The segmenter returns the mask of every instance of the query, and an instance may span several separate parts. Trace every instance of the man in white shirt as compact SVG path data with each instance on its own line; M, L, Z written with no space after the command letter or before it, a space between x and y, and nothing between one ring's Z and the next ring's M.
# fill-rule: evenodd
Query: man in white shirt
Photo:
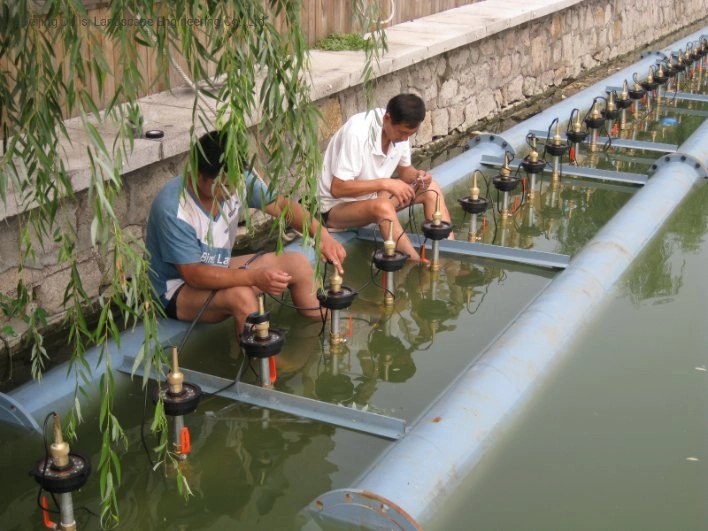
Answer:
M439 185L428 172L412 167L409 138L416 133L425 116L425 105L421 98L413 94L399 94L388 102L386 109L378 109L354 115L333 136L325 152L323 170L318 183L318 192L322 217L327 228L341 229L363 226L372 222L378 224L382 234L387 238L392 227L397 249L415 260L420 260L420 256L405 233L397 216L397 211L413 203L423 205L425 218L431 220L438 203L443 221L450 222L450 216ZM397 169L399 179L390 178Z

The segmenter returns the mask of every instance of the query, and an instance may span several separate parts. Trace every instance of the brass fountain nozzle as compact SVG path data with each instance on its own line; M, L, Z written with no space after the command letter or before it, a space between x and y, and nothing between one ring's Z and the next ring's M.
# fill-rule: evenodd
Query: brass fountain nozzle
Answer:
M616 106L614 98L614 92L610 92L608 97L606 109L609 111L614 111L616 108Z
M600 111L597 107L596 102L593 102L592 107L590 114L592 119L599 119L601 115Z
M393 223L391 223L389 234L389 238L383 242L384 253L386 257L391 257L395 255L395 242L393 236Z
M558 121L556 124L555 133L553 139L553 144L557 146L561 145L562 141L560 134L559 125Z
M664 63L659 63L659 65L657 71L657 77L661 78L665 77L664 73L663 64Z
M330 278L330 291L335 294L340 293L341 291L343 280L336 268Z
M170 372L167 376L167 380L170 392L174 394L180 394L183 390L184 374L180 370L178 362L178 352L176 347L172 347L172 368Z
M436 208L433 214L432 219L432 225L435 226L441 226L442 214L440 210L440 200L439 196L437 196L436 201Z
M627 100L629 97L628 82L627 84L626 78L624 81L622 90L620 96L623 101Z
M70 447L63 439L61 428L60 419L58 415L54 413L54 441L49 448L53 459L53 466L60 469L65 468L69 466L69 459Z
M476 171L473 175L473 179L472 186L470 190L470 195L473 200L478 200L479 198L480 188L479 190L477 179L477 174Z
M509 178L511 174L511 170L509 166L509 159L507 154L506 153L504 157L504 161L503 165L501 169L501 174L502 178L507 179Z
M256 331L256 337L263 340L267 339L269 335L269 323L266 319L264 322L255 324L254 327ZM258 296L259 312L260 316L265 314L265 296L262 292Z
M580 133L582 129L582 126L579 113L576 113L576 118L573 124L573 132L578 133Z
M538 161L539 155L537 149L537 140L535 136L531 134L529 144L530 148L530 152L528 156L528 160L534 163Z
M652 68L650 66L648 74L646 79L647 83L653 83L654 79L654 72Z

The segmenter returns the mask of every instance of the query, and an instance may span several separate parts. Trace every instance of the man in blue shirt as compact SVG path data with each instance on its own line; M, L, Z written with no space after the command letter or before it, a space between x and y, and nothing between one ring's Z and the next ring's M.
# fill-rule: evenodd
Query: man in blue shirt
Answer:
M218 322L231 316L235 318L237 334L241 332L248 315L258 310L257 293L264 292L275 296L290 288L294 303L305 316L320 317L319 304L314 291L314 273L307 257L298 252L268 253L257 255L231 256L239 219L239 210L244 205L238 191L228 191L224 177L224 146L220 133L212 132L201 137L194 149L198 173L196 179L177 177L167 183L154 199L148 219L146 243L151 265L150 278L156 293L168 316L180 320L192 321L202 308L213 290L217 292L200 317L200 322ZM303 228L305 216L299 204L287 198L269 193L266 185L248 171L245 175L246 207L260 209L274 216L286 211L290 225L299 230ZM312 237L321 229L320 248L323 259L331 262L341 273L346 251L314 218L307 228Z

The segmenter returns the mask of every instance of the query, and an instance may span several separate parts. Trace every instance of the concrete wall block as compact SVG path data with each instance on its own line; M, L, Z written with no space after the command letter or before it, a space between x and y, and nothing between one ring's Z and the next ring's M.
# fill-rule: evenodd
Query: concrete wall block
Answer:
M449 113L449 121L448 126L451 131L457 130L461 127L465 120L465 105L461 103L452 106L448 109Z
M20 265L19 261L20 253L20 239L18 218L15 217L4 221L0 225L0 273L15 268Z
M569 64L573 62L575 58L573 47L573 37L570 35L563 35L561 39L561 59L564 64Z
M498 74L504 79L509 79L512 74L512 58L508 55L504 55L500 61Z
M536 78L528 76L524 76L522 84L522 92L525 97L530 97L536 94L535 89L537 84L536 82Z
M63 304L64 293L67 285L70 279L70 271L67 267L46 276L38 286L36 292L38 305L46 309L49 314L61 313L64 309Z
M550 31L550 38L553 40L557 40L562 34L562 28L561 17L558 13L551 16Z
M523 77L519 75L512 79L510 83L507 86L507 104L512 104L516 102L520 101L524 99L523 89L523 85L524 81Z
M464 119L463 126L466 128L471 126L480 120L478 106L476 98L472 98L470 102L465 106L464 111Z
M469 64L471 52L469 47L464 47L448 53L447 60L449 69L454 72L458 72L464 69Z
M432 119L432 134L433 138L445 136L449 133L449 118L447 109L436 109L432 111L431 121Z
M318 108L322 116L321 124L318 133L318 139L321 150L324 151L329 140L338 129L343 125L341 106L338 97L330 97L318 104Z
M152 200L163 185L177 175L182 175L188 162L186 154L177 156L135 171L123 177L128 196L129 209L124 219L126 224L146 224Z
M412 145L418 146L426 144L432 141L433 137L432 128L432 112L427 110L424 121L421 124L414 138L414 144Z
M396 75L388 75L379 79L376 87L375 96L375 101L378 106L385 108L389 100L402 92L401 77Z
M443 82L440 88L437 103L440 108L449 106L449 105L460 100L459 84L457 79L448 79Z
M535 72L539 72L545 66L544 61L544 53L546 46L546 40L541 34L536 36L531 39L531 48L530 52L531 66L530 71Z

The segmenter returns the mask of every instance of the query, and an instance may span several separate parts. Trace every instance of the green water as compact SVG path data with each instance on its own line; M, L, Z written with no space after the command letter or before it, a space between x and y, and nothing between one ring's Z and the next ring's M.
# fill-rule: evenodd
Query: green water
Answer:
M451 501L437 511L437 520L425 528L435 531L464 529L497 530L708 530L708 306L708 187L704 186L690 197L619 282L609 303L577 341L563 363L538 396L500 438Z
M706 400L708 388L706 318L707 277L700 267L706 263L706 187L694 194L618 286L616 296L544 390L490 452L455 498L440 511L432 529L708 529L705 500L708 492ZM381 276L372 273L369 263L374 243L357 242L349 246L344 283L360 292L355 302L342 316L343 326L352 328L346 346L334 351L320 334L323 324L302 319L293 310L268 299L272 324L285 330L286 345L278 361L278 390L403 418L411 423L554 276L552 272L479 259L444 256L439 274L409 263L396 276L396 302L390 312L382 304ZM122 530L297 529L297 513L317 496L329 490L350 486L391 442L376 437L215 398L206 399L184 420L191 431L192 451L184 470L194 495L186 501L178 494L172 474L153 470L142 444L155 444L149 433L151 403L143 415L144 395L139 383L118 375L121 396L116 411L130 441L121 458L123 478L119 494ZM545 176L538 180L533 199L516 192L509 200L516 208L508 223L501 223L496 206L480 224L480 241L574 255L634 194L636 187L567 178L555 183ZM42 528L37 502L37 485L27 472L45 452L43 438L4 426L0 435L0 466L5 478L0 487L0 531ZM183 351L182 365L228 378L235 377L241 364L230 321L219 325L198 327ZM83 510L99 511L99 481L95 472L74 499L79 529L99 529L98 518ZM72 448L98 464L100 445L96 412L86 405L86 419ZM642 172L647 164L636 160L657 155L613 150L596 156L596 167ZM675 113L679 123L656 131L662 142L681 143L702 119ZM467 195L470 183L462 183L448 194L458 237L465 238L469 221L454 200ZM652 136L649 120L635 132ZM244 380L255 381L255 371L246 366Z

